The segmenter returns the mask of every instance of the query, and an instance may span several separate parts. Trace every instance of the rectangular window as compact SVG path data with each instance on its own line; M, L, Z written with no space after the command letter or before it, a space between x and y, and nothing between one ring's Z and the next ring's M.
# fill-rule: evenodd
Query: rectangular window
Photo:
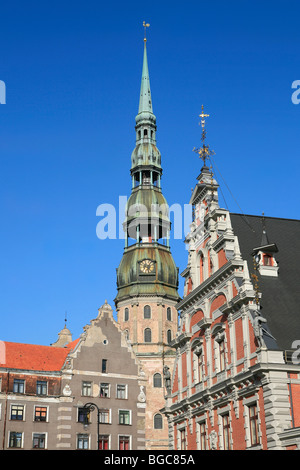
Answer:
M102 359L102 373L107 373L107 359Z
M19 393L24 394L25 392L25 380L21 379L14 379L13 388L13 392L15 393Z
M200 449L202 450L206 450L206 426L205 422L203 422L199 424L200 440Z
M78 422L85 424L89 424L90 422L90 413L89 409L81 407L82 408L78 408Z
M110 396L110 384L108 383L101 383L100 386L100 397L105 398L109 398Z
M100 435L99 438L99 450L109 450L109 435Z
M22 433L18 432L10 432L9 439L9 447L12 448L21 448L22 444Z
M180 430L180 450L186 450L186 431L187 430L184 429Z
M121 384L117 384L117 389L116 398L121 399L126 399L127 397L126 389L126 385Z
M18 420L22 421L24 418L24 406L22 405L12 405L11 408L11 415L10 419L13 420Z
M251 444L252 446L260 444L259 443L259 432L258 417L258 413L256 404L252 404L254 405L249 406L249 414L250 428Z
M222 416L223 432L223 438L224 450L229 450L231 449L230 438L230 427L229 414L227 414Z
M90 449L89 448L89 436L86 434L78 434L77 437L77 449L86 450Z
M107 409L100 409L99 412L99 422L105 424L103 423L109 424L110 422L110 411Z
M91 396L92 394L92 382L83 381L82 384L82 396Z
M130 450L130 437L128 436L119 436L119 450Z
M44 449L45 449L45 434L40 434L34 433L33 436L33 448Z
M47 420L47 407L42 407L36 406L35 408L34 417L34 421L42 421L46 422Z
M119 424L122 425L130 425L130 411L128 410L119 410Z
M47 395L47 382L45 381L37 381L37 387L36 391L37 395L41 395L43 396Z

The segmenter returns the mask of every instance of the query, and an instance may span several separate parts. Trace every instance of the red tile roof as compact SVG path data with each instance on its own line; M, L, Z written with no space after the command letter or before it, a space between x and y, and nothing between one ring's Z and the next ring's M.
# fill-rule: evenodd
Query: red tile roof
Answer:
M75 347L79 340L78 339L68 344L66 347L58 347L29 344L6 342L0 342L0 368L42 371L60 371L64 363L69 352Z

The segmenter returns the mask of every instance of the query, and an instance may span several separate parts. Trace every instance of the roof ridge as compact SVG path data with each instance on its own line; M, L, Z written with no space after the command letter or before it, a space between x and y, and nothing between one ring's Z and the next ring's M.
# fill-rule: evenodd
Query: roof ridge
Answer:
M264 218L279 220L287 220L300 222L300 219L285 218L283 217L268 216L264 215ZM246 214L230 212L230 215L237 215L243 217L250 217L261 218L262 216L263 215Z

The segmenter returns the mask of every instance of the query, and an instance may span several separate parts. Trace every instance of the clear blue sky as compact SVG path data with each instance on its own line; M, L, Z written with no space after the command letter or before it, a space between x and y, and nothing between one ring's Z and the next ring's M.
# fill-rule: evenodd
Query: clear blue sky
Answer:
M169 204L188 202L200 168L200 161L192 150L200 144L199 114L203 103L211 116L207 122L208 142L216 153L214 159L234 199L217 173L229 209L234 212L289 218L299 218L300 105L292 104L292 82L300 79L299 43L300 35L300 1L239 0L197 1L99 2L88 0L81 2L60 0L49 2L4 2L1 6L1 30L0 80L6 83L6 105L0 105L0 199L1 219L0 242L0 311L1 319L0 340L50 345L56 340L58 331L63 327L65 312L74 338L78 337L106 299L113 306L116 293L116 269L122 256L124 240L99 240L96 236L96 207L103 203L118 205L118 196L131 194L130 157L135 144L135 117L137 113L143 54L143 19L151 24L148 34L148 56L153 104L158 126L157 143L162 154L163 190ZM187 253L181 239L172 242L172 252L180 272L186 267Z

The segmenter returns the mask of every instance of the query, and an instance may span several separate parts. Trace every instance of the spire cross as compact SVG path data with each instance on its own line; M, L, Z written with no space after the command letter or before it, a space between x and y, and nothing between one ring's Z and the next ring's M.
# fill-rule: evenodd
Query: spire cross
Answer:
M205 124L205 119L203 118L211 116L208 114L204 114L204 107L202 104L202 113L198 116L201 117L201 125L204 130Z
M146 28L151 26L149 25L151 24L144 22L146 21L143 21L144 33L144 39L145 43L147 41L146 36Z
M210 155L214 155L214 151L209 149L209 145L205 145L206 134L205 123L205 118L210 116L209 114L205 114L204 111L204 107L202 104L202 112L199 116L201 119L202 133L201 140L203 143L203 147L198 149L194 148L193 151L199 154L199 159L200 157L203 161L205 167L206 165L206 160Z

